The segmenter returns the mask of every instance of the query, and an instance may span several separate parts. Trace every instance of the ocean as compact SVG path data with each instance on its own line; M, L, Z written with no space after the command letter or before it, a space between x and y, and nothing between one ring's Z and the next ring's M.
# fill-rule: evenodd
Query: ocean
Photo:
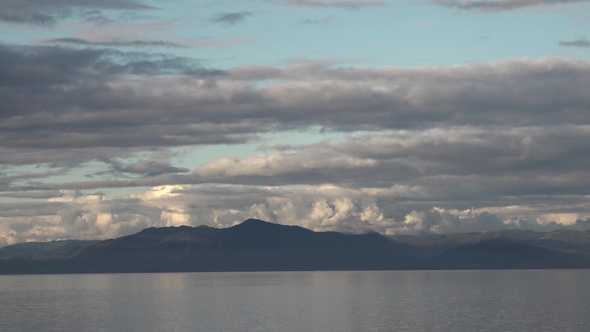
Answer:
M0 331L261 331L540 331L590 331L590 270L478 270L474 271L381 271L186 273L54 275L28 275L0 276Z

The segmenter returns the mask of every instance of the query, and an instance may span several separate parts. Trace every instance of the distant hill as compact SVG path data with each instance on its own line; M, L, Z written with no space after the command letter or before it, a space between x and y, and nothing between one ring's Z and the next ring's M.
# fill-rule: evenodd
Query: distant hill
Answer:
M532 245L524 242L501 240L485 240L473 244L463 245L452 248L428 260L428 267L438 269L533 269L556 268L589 268L589 256L583 254L552 250L545 247Z
M455 248L471 248L471 245L483 242L496 241L500 241L526 244L534 247L554 250L559 252L576 253L590 255L590 231L558 230L550 232L538 232L527 230L504 230L500 231L493 231L478 233L461 233L424 237L412 237L394 238L397 240L412 246L415 250L418 256L424 259L429 259L441 254L446 251Z
M86 245L97 243L101 241L95 240L84 241L82 240L61 240L63 241L41 242L31 242L15 244L0 248L0 258L12 258L16 257L37 258L53 258L66 257L72 255Z
M149 228L135 234L105 241L60 241L45 243L28 243L11 245L0 249L0 274L37 273L97 273L152 272L242 271L334 270L455 269L530 268L590 268L590 232L568 231L559 231L548 233L525 231L510 231L447 235L425 238L415 237L391 238L375 233L352 235L333 232L314 232L298 226L286 226L254 219L250 219L236 226L220 229L205 226L191 227L186 226L157 228Z

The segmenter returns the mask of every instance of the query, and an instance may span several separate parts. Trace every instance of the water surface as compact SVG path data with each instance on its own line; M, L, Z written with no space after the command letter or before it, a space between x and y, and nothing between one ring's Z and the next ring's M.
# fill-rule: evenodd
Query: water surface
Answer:
M203 273L56 275L0 276L0 331L356 331L590 331L590 270L498 270L492 271L408 271L320 272Z

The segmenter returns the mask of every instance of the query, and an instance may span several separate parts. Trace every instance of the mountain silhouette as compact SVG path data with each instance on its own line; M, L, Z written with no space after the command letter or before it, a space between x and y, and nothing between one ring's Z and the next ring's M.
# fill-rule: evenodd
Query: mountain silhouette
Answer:
M375 233L355 235L332 232L316 232L297 226L287 226L254 219L249 219L232 227L219 229L207 226L147 228L135 234L103 241L60 241L44 243L14 244L0 249L0 274L31 273L95 273L162 272L239 271L388 270L411 269L481 269L504 268L590 268L590 232L568 231L545 233L519 230L481 233L443 235L435 237L415 237L391 238Z

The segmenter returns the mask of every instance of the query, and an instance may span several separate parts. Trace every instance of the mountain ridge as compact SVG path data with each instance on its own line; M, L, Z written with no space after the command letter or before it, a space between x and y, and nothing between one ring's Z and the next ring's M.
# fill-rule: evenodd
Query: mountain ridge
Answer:
M411 237L388 237L378 233L346 234L335 232L315 232L299 226L287 226L255 219L249 219L241 223L227 228L216 228L205 226L192 227L188 226L148 228L134 234L101 241L57 241L45 243L17 244L0 248L0 274L37 273L96 273L163 272L240 271L326 270L395 270L418 269L480 269L519 268L590 268L590 232L565 230L545 233L539 232L515 230L479 233L451 234L425 238Z

